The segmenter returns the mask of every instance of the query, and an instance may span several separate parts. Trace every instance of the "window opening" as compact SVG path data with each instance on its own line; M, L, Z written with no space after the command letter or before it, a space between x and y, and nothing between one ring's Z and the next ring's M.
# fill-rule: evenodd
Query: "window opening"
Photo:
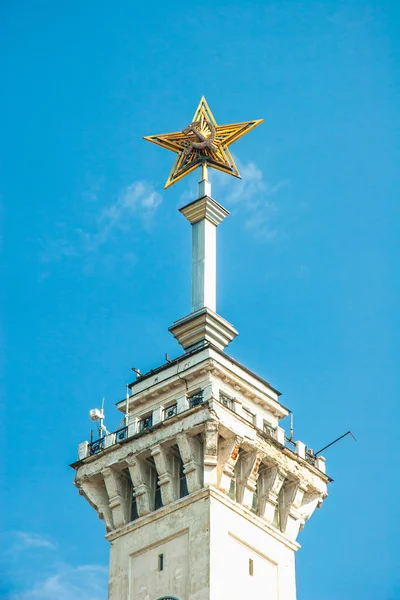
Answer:
M159 554L158 557L158 571L163 571L164 569L164 554Z
M249 575L252 576L253 576L254 572L254 566L253 561L250 557L249 562Z

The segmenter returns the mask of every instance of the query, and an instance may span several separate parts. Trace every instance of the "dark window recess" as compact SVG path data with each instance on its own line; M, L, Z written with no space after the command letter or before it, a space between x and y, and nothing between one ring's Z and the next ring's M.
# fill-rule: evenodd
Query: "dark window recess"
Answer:
M155 510L156 510L160 508L164 506L163 505L161 491L158 480L158 478L157 476L155 491Z
M158 557L158 571L163 571L164 569L164 556L163 554L159 554Z
M141 432L151 427L152 425L152 414L141 418L138 423L138 431Z
M256 513L257 509L258 499L257 494L257 490L253 495L251 511L255 513Z
M137 506L136 496L134 495L132 499L131 512L131 521L133 521L139 518L139 516Z
M179 496L180 498L184 497L188 495L188 490L186 477L184 473L184 469L182 461L180 465L179 482Z
M190 408L191 408L200 404L203 402L203 390L201 390L197 392L190 395L189 398L189 404Z
M249 562L249 575L252 576L253 576L254 572L254 564L252 559L250 557Z
M231 499L235 500L236 490L236 485L234 479L231 479L229 492L228 494Z
M174 404L169 406L164 409L164 420L166 420L173 417L177 415L177 405L176 403Z
M219 401L225 406L232 410L234 410L234 402L233 398L221 391L219 393Z

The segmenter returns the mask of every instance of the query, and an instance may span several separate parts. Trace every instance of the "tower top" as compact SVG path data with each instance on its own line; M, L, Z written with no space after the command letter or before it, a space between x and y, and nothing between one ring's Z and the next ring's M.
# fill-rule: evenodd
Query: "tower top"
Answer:
M261 119L225 125L218 125L203 95L192 120L182 131L144 137L144 139L174 152L178 155L166 183L165 188L169 187L200 166L206 164L225 173L240 178L240 174L230 153L228 146L264 121Z

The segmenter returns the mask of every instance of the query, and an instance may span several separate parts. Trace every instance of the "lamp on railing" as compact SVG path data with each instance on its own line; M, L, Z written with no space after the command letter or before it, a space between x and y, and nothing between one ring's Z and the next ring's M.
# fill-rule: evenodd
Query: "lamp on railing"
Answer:
M99 434L99 438L102 439L104 435L108 435L109 433L105 426L104 425L104 397L102 401L102 405L101 409L97 409L97 408L90 410L89 415L91 420L94 421L99 421L99 425L98 430Z

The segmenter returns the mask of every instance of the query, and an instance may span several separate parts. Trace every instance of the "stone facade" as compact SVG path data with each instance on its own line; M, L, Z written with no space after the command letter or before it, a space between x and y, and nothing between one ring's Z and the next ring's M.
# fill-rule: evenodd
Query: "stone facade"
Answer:
M294 557L299 546L296 540L299 531L327 495L327 478L324 458L316 458L302 442L289 443L279 423L289 412L279 401L279 392L214 346L206 343L136 380L130 387L131 395L116 406L127 415L126 426L93 444L86 442L79 445L75 484L104 522L107 538L111 543L109 598L113 600L157 600L166 596L183 600L241 600L245 598L276 600L292 600L296 599Z

